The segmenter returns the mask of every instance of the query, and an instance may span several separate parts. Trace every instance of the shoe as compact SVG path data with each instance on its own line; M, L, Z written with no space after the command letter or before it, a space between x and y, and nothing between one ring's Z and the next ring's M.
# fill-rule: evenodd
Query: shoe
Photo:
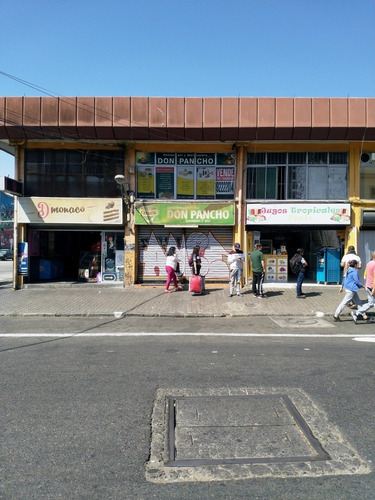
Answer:
M351 314L353 319L355 323L357 323L358 317L356 312L354 310Z
M243 294L241 293L237 293L238 298L239 297L243 297Z
M352 304L348 306L352 309L357 309L357 306L354 304Z
M335 322L340 322L341 320L339 316L335 316L334 314L333 319Z
M233 297L233 295L231 294L229 294L228 297Z
M171 291L166 289L165 292L166 293L171 293Z
M305 294L300 294L302 295L297 295L297 298L304 298L302 299L306 298L306 295Z
M258 295L254 293L253 294L253 295L256 299L258 296Z
M363 320L368 320L368 318L367 314L363 313L365 314L362 314L362 316Z
M178 286L180 287L175 288L175 291L182 291L182 287Z
M258 296L258 298L263 299L267 298L266 297L266 295L262 294Z

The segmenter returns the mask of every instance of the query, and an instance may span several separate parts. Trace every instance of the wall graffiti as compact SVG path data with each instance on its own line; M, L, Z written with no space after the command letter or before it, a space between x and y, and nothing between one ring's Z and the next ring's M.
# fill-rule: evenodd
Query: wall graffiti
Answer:
M211 230L203 231L199 230L191 232L187 235L183 232L175 233L169 230L167 234L160 235L157 230L151 229L147 238L143 234L140 240L139 262L142 269L143 278L166 278L165 265L165 256L166 252L170 246L175 246L180 263L180 271L182 275L191 276L190 268L188 264L188 260L194 246L199 244L202 263L201 274L212 279L229 279L229 268L227 262L227 255L231 248L231 242L228 238L224 238L214 234Z

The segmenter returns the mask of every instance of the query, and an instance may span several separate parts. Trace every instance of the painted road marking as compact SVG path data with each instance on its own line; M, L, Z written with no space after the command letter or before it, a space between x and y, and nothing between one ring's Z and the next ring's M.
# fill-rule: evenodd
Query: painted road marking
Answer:
M206 332L202 333L196 332L125 332L111 333L105 332L87 333L76 333L4 333L0 334L0 338L60 338L99 337L151 337L155 336L168 337L183 337L187 336L204 337L253 337L276 338L347 338L356 340L373 342L375 339L373 336L356 336L352 334L284 334L248 333L220 333Z

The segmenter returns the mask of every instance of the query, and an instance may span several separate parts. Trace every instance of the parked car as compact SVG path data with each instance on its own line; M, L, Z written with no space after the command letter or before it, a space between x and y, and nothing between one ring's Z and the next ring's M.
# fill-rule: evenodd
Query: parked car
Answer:
M9 260L13 260L13 251L10 250L0 249L0 260L4 260L2 261Z

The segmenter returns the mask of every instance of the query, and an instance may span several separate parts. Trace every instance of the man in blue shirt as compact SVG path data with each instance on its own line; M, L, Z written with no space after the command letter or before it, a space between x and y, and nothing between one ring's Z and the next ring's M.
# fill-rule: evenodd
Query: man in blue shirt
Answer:
M357 307L361 307L362 303L358 295L358 290L363 287L363 284L359 281L357 267L358 269L358 263L355 259L349 262L349 266L345 277L342 283L343 288L344 288L346 293L344 298L336 310L333 317L334 321L341 321L339 316L349 302L353 300ZM342 292L342 290L339 291Z

